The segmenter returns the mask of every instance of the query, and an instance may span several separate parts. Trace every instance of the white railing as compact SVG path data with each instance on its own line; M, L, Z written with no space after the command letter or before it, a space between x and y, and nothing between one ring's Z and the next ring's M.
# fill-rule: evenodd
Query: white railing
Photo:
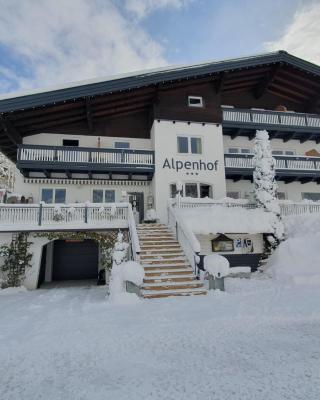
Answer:
M137 165L152 166L154 163L154 158L153 151L143 150L119 149L110 149L78 148L73 148L53 146L27 145L20 145L18 152L18 161L23 162L32 162L69 163L110 164L124 164Z
M176 238L180 244L184 253L186 256L195 274L198 275L198 264L200 260L199 258L199 254L201 250L201 247L199 242L192 230L189 229L183 221L178 214L178 209L174 209L169 203L168 205L168 224L174 233L175 231Z
M210 207L218 206L231 207L237 207L249 209L253 209L257 208L256 204L244 199L238 199L233 201L225 200L219 200L207 199L203 201L196 201L196 199L187 199L181 198L178 208L187 208ZM299 202L283 201L279 201L280 211L281 209L281 215L285 216L296 215L308 214L315 213L320 213L320 202ZM174 199L171 204L177 206Z
M274 155L276 162L276 170L297 170L316 171L320 171L320 157L291 156L282 156ZM225 154L225 168L231 168L252 169L254 168L253 161L253 155L245 155L229 154Z
M128 224L130 239L132 256L132 260L139 261L139 255L141 251L138 234L137 233L136 225L134 216L131 204L129 204L128 207Z
M223 116L223 123L236 122L244 125L267 126L265 125L274 126L285 126L307 128L320 128L320 116L313 114L306 114L290 112L286 112L262 110L251 110L228 108L222 108Z
M131 205L127 203L99 203L71 204L67 205L63 204L41 204L22 205L4 204L0 205L0 231L22 231L54 229L91 229L96 227L100 229L129 228L129 212Z

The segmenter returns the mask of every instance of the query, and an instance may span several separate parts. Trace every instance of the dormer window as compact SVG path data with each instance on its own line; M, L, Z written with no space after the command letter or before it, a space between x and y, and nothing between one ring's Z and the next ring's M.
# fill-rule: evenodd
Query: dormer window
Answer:
M195 107L202 108L204 106L203 103L203 98L199 96L188 96L188 106L191 107Z
M220 234L219 236L211 241L212 249L213 252L233 252L234 250L234 240L226 236L227 235Z

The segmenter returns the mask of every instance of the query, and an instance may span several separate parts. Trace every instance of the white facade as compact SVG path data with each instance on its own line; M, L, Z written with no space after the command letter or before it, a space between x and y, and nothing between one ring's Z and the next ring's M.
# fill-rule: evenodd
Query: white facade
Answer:
M113 179L107 180L106 175L96 176L91 181L80 174L73 174L71 179L66 179L63 173L52 174L50 178L34 178L32 174L26 179L18 172L16 179L15 191L23 195L29 202L38 203L43 199L42 193L43 189L66 189L65 203L83 203L87 201L94 202L94 190L114 191L114 199L117 203L123 200L123 192L143 195L144 216L148 208L154 207L162 223L167 223L167 203L177 182L181 182L183 186L183 195L190 195L189 189L193 189L192 196L203 197L207 196L219 199L227 196L242 198L251 198L252 184L249 179L242 179L235 181L225 178L225 166L224 155L230 153L247 154L253 152L254 140L250 140L246 137L238 137L234 139L223 134L221 124L216 124L161 120L155 120L150 131L150 139L79 135L70 135L43 133L23 138L23 144L63 146L65 140L77 140L80 148L107 148L112 149L121 146L136 150L153 150L155 154L155 170L152 180L129 180L127 175L121 176L113 175ZM300 202L310 193L320 194L320 186L314 182L302 183L298 181L289 183L278 181L280 198ZM301 143L297 140L292 140L285 142L281 139L272 139L271 144L273 150L282 151L285 156L305 156L307 152L314 150L320 153L320 145L311 140ZM187 152L179 152L178 145L178 137L184 137L188 146ZM193 152L191 148L191 140L196 140L198 145L197 151ZM202 188L206 189L202 194Z

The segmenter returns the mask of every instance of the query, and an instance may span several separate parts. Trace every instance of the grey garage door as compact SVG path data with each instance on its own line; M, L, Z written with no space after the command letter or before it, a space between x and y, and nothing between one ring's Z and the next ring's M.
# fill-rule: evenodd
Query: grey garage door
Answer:
M79 242L66 241L62 240L58 240L54 242L53 271L53 280L70 280L93 279L97 279L98 275L98 244L94 241L90 240L86 240Z

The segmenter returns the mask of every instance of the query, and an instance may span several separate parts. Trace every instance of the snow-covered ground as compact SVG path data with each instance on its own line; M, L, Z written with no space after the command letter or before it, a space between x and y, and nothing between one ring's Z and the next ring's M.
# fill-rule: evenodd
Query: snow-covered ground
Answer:
M176 400L223 399L233 400L262 399L270 400L291 399L319 400L320 394L320 286L288 285L269 279L227 279L227 292L205 296L141 301L131 305L114 305L105 301L105 287L86 287L43 289L30 292L0 291L0 400L18 399L31 400L43 399L50 400L98 400L172 399Z

